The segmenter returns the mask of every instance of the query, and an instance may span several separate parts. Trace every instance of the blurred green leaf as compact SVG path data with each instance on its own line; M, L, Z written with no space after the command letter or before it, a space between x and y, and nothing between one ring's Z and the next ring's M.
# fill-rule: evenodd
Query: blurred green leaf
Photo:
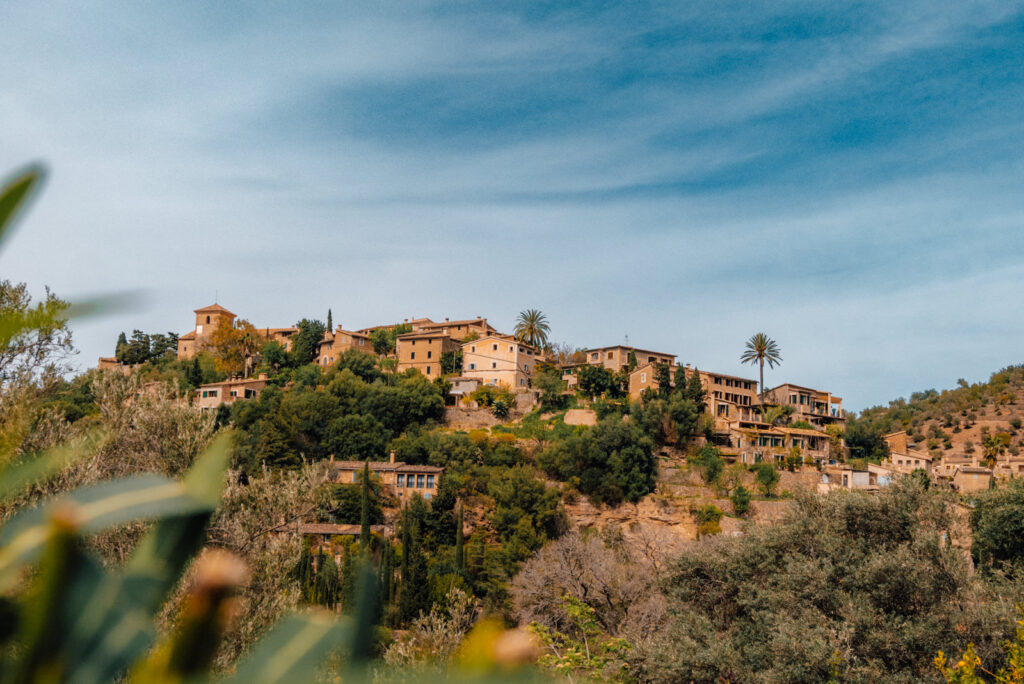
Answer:
M204 454L197 459L181 484L189 495L208 506L191 514L171 516L160 519L140 542L122 573L106 575L79 603L69 646L70 657L79 682L108 682L151 648L155 635L152 626L153 619L182 575L186 566L201 546L209 519L219 500L230 455L230 433L224 432L218 436Z
M154 475L142 475L81 488L65 496L59 497L46 505L20 514L7 523L0 532L0 590L7 590L22 565L35 561L45 543L48 513L55 506L72 506L81 530L84 534L92 534L116 525L137 520L210 511L214 508L210 502L198 499L187 491L183 483Z
M281 682L310 681L326 657L344 643L351 629L347 621L338 620L328 615L312 615L308 616L293 616L282 619L263 640L258 643L247 658L240 664L232 681L239 682L269 684Z
M0 475L0 499L14 495L30 485L40 482L57 472L67 465L88 453L91 449L102 437L102 432L94 431L68 444L49 449L40 455L27 461L5 469Z
M41 166L34 165L29 167L24 171L16 175L0 189L0 247L19 210L32 193L46 173Z

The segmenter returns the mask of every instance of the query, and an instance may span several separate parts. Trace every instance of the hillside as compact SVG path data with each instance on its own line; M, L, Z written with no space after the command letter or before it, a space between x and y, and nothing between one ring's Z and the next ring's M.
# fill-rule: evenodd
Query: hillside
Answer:
M934 457L991 454L1003 450L1013 455L1019 454L1024 446L1024 366L1012 366L993 373L987 382L970 384L961 379L957 387L939 392L933 389L912 394L909 399L895 399L886 407L879 406L865 410L856 418L850 420L847 431L847 440L855 456L868 456L882 435L904 429L918 448L928 450Z

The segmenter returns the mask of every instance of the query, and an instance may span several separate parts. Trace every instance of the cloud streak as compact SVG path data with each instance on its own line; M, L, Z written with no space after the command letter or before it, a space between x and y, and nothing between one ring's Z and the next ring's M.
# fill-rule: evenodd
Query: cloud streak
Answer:
M839 9L806 2L726 3L705 6L488 3L395 5L387 15L370 6L177 3L6 5L0 9L0 60L15 67L0 74L0 149L10 168L40 156L53 166L52 181L2 262L4 275L71 295L149 287L149 309L82 325L78 335L85 363L110 350L120 329L187 330L192 309L214 298L259 325L281 325L333 309L335 319L356 327L416 315L487 316L506 329L520 308L541 307L555 323L556 336L583 346L629 340L669 350L700 366L736 373L742 339L762 328L781 342L786 360L778 378L832 389L856 409L964 376L975 380L1011 361L1024 326L1010 296L1020 275L1024 125L1018 107L1024 93L1022 3L865 3Z

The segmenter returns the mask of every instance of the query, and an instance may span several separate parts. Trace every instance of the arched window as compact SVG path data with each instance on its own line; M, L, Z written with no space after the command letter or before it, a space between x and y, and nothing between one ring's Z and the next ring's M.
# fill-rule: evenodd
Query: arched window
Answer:
M211 318L208 314L208 316L206 316L206 324L208 324L211 322Z

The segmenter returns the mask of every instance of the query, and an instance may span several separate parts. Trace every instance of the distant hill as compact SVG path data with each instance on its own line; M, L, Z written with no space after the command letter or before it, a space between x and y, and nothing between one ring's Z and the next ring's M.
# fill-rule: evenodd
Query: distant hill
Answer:
M957 387L939 392L933 389L914 393L908 399L900 398L889 403L888 407L872 407L850 421L847 440L855 445L872 443L881 435L905 429L918 448L926 450L936 457L969 454L982 454L986 451L1002 450L1017 456L1024 448L1024 366L1011 366L994 373L987 382L969 384L961 378Z

